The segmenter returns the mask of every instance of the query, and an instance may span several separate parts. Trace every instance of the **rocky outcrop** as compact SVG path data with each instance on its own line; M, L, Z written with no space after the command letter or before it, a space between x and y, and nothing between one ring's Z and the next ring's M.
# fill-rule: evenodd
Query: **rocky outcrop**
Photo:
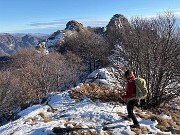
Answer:
M96 27L95 29L94 27L94 32L99 35L103 36L104 35L106 31L106 27Z
M115 75L115 74L118 75L116 74L120 75L119 74L117 71L116 72L114 68L108 67L109 68L104 68L98 69L94 71L90 74L88 76L85 81L85 83L95 83L97 84L106 86L112 89L116 87L116 88L121 89L122 89L122 87L118 81Z
M130 29L130 25L127 19L127 17L126 19L123 15L119 14L115 14L111 19L107 26L106 25L107 30L106 30L105 34L108 39L109 43L113 46L117 43L122 42L123 39L122 38L125 33L129 32Z
M78 32L82 32L87 31L83 26L82 24L74 20L71 21L70 21L66 24L66 28L63 30L58 30L49 36L49 37L44 43L44 41L38 44L39 45L35 48L41 48L46 50L46 52L50 52L54 50L58 50L64 42L65 35L66 36L71 36L77 33Z
M121 33L125 33L125 31L127 31L129 29L130 25L127 18L126 19L123 15L119 14L115 14L111 19L107 26L106 25L107 30L106 31L106 35L109 35L111 37L116 37L117 34L117 36Z
M119 14L115 14L111 19L107 26L107 31L113 29L119 29L117 30L125 28L129 26L129 21L128 23L127 17L126 19L123 15Z
M69 21L66 25L65 31L66 30L74 30L78 32L83 31L85 30L82 24L74 20Z
M57 30L57 31L50 35L48 39L47 40L42 42L38 44L39 47L45 49L46 51L44 52L50 52L54 50L57 50L58 46L59 46L64 42L64 38L65 32L64 30Z

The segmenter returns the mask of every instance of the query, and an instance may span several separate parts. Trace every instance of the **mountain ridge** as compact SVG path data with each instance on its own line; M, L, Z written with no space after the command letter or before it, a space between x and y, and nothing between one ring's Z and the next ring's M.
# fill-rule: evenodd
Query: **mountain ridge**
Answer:
M47 38L44 36L36 36L28 34L23 35L19 36L15 36L11 34L7 33L2 33L4 34L0 34L0 56L9 56L15 53L18 49L23 48L28 48L36 46L38 43L39 42Z

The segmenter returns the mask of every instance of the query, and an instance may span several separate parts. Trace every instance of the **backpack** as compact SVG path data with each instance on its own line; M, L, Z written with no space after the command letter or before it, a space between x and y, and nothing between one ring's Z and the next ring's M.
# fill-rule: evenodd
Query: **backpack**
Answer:
M137 77L139 78L135 78L134 82L136 87L136 91L135 98L140 100L141 99L145 99L146 98L148 93L145 79L141 78Z

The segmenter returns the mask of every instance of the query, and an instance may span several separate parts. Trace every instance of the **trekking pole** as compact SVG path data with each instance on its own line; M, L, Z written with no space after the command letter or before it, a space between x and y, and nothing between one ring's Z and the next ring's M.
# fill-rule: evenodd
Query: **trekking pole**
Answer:
M112 122L105 122L101 125L103 125L103 129L105 125L112 124ZM113 110L116 106L116 104L115 104L112 109L109 115L108 114L108 118L109 118Z
M108 117L110 116L113 110L116 106L117 104L117 100L111 111ZM122 98L117 98L120 99Z

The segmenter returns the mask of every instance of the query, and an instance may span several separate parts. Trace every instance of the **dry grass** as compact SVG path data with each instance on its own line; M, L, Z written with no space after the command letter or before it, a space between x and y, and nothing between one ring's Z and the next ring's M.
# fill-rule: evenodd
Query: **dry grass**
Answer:
M163 117L156 115L152 116L152 117L159 122L158 123L156 126L158 128L162 131L165 131L168 126L169 128L169 123L168 122L169 120L163 118Z
M107 135L111 135L113 134L109 131L106 131L106 133Z
M78 130L76 133L74 130L74 132L69 135L99 135L97 132L93 131L84 131Z
M145 115L141 113L136 113L136 115L143 119L149 119L150 117L150 116L146 114L147 115Z
M40 112L38 115L42 117L44 119L48 117L44 114L44 113Z
M159 115L160 113L165 112L163 111L168 109L166 108L167 109L163 108L159 108L155 110L150 111L146 110L146 114L142 113L142 111L141 110L136 108L135 111L136 109L136 115L140 117L140 118L147 119L151 119L153 121L157 120L158 121L158 125L157 123L156 128L160 129L162 131L167 131L179 133L180 131L175 129L180 129L180 112L177 110L169 110L164 114L168 114L167 115L172 117L172 119L167 119Z
M7 135L13 135L14 133L14 131L12 131L12 132Z
M117 112L118 116L123 117L127 116L125 114L121 112Z
M49 103L48 105L49 107L47 111L50 112L54 113L55 112L59 109L54 109Z
M41 112L37 115L41 116L42 120L42 122L47 123L53 121L47 117L44 113ZM36 122L34 121L37 121L37 118L29 117L26 119L25 118L24 124Z
M54 91L51 93L56 94L60 94L62 92L58 91Z
M50 119L48 119L47 118L43 120L44 123L48 123L54 121Z
M142 112L138 112L135 114L141 118L146 119L151 119L153 121L157 120L158 124L157 123L156 128L160 129L162 131L166 131L170 132L174 133L172 132L179 133L180 131L178 130L175 129L180 129L178 124L173 120L175 119L169 119L163 118L163 117L159 115L153 114L150 112L145 113L147 114L143 114ZM143 130L141 126L141 131L136 129L137 130L132 129L135 133L140 134L140 133L145 134L146 134L147 130L146 131L143 127ZM162 135L162 133L156 133L159 135L161 134Z
M89 83L91 84L85 84L83 85L79 88L75 90L72 90L70 93L71 98L78 99L80 99L84 97L85 96L91 98L93 100L97 100L97 99L104 102L115 101L120 101L118 92L115 91L110 89L107 87L98 85L94 83Z
M167 134L159 133L159 132L154 135L165 135Z
M148 128L144 126L139 127L141 128L136 128L132 129L134 128L130 129L135 132L137 135L142 134L148 134L149 132Z
M53 121L47 117L49 116L47 116L43 113L41 111L38 115L42 117L44 119L42 120L45 124L46 123Z
M24 120L24 124L32 122L35 122L36 120L36 119L32 117L28 117L28 118Z
M81 125L74 122L68 121L64 123L64 126L67 127L67 125L71 124L75 127L76 126L80 128L82 128L82 126Z
M159 117L157 117L157 121L161 123L161 124L165 126L165 125L169 125L165 128L172 127L176 129L180 129L180 111L172 108L166 107L161 107L155 110L152 110L153 113L157 114L161 114L163 111L166 115L171 116L172 119L165 119L164 118L160 119L162 118L159 119ZM160 122L162 121L166 121L164 122ZM162 124L165 123L167 124ZM161 120L163 119L164 119L164 120Z
M171 112L167 115L170 115L175 123L176 123L179 128L177 129L180 129L180 112L178 111L174 112Z

